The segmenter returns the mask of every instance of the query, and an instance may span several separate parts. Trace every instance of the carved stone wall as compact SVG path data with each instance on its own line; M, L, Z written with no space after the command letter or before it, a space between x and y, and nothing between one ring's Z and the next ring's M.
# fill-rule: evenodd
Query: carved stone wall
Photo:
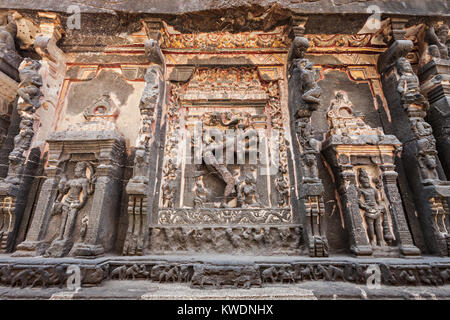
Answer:
M144 4L134 4L141 14L113 15L89 6L83 14L83 29L67 28L67 16L57 10L8 10L0 13L0 251L12 255L0 263L0 283L13 286L62 285L68 265L54 264L88 256L92 262L81 262L84 284L99 284L105 279L146 279L158 282L188 282L193 288L262 286L270 282L290 283L318 280L364 283L368 264L359 259L364 256L382 269L383 283L393 285L440 285L448 283L448 259L433 257L440 263L429 267L421 255L450 256L449 91L449 21L442 13L447 5L435 0L422 16L415 1L407 2L403 11L388 2L379 3L386 11L375 30L362 1L330 5L323 1L321 15L313 2L292 4L265 2L261 7L247 3L240 9L222 2L216 6L225 10L202 10L211 6L211 1L195 5L196 14L181 14L179 10L194 11L191 1L176 9L176 1L151 12ZM212 261L220 254L245 256L243 266ZM18 263L26 256L42 256L42 265ZM181 258L206 256L211 260L193 263ZM125 11L124 2L104 5L113 10ZM267 263L253 261L253 257L272 256ZM398 264L381 262L388 257L400 258ZM8 6L26 8L30 5L5 2ZM282 257L287 263L273 262ZM168 254L172 260L161 263ZM105 260L95 259L106 254ZM401 260L413 256L416 260Z

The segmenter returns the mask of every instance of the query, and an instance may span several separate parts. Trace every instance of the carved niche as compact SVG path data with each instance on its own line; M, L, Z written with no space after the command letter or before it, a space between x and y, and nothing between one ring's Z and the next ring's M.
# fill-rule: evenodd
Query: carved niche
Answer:
M24 256L43 255L47 257L60 257L64 256L89 257L101 256L113 247L120 197L125 145L124 138L116 131L114 122L118 115L118 110L109 96L102 96L84 110L85 122L70 126L67 131L53 133L47 140L49 147L49 160L45 172L47 178L42 186L31 226L25 241L18 246L15 256Z
M396 183L397 177L394 163L395 153L401 150L401 144L394 135L384 135L382 128L372 128L365 123L364 116L353 111L353 106L344 91L338 91L327 112L329 128L322 150L332 167L336 180L339 197L338 202L345 218L346 228L349 234L351 250L355 255L396 256L400 255L409 256L419 255L420 251L413 244L409 231Z
M289 207L290 197L285 130L280 100L280 91L278 81L262 81L258 68L246 67L200 67L193 70L188 83L172 83L169 106L167 114L168 119L158 214L151 220L150 252L184 251L249 252L278 252L293 253L299 250L301 226L295 224L292 212Z

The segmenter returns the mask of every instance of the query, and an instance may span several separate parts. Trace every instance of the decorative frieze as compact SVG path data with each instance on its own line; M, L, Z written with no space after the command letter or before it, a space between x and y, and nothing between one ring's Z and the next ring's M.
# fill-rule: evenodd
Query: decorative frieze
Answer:
M162 45L163 49L186 49L204 51L217 51L228 50L251 49L271 49L288 48L288 39L283 26L277 27L272 31L268 32L264 32L258 31L252 32L232 33L228 32L206 33L197 33L189 34L179 33L166 24L163 34L163 41Z
M218 225L210 226L185 226L181 225L177 226L150 226L150 232L149 249L155 253L169 253L196 252L205 253L209 252L224 253L254 254L256 253L264 255L283 254L299 254L302 242L302 231L300 225L285 224L285 225L269 225L264 224L254 225L248 223L244 226L222 226Z
M227 224L234 225L257 224L269 224L292 223L293 219L292 213L290 209L280 209L266 208L262 209L258 208L232 208L228 209L210 208L197 208L193 209L187 208L173 208L169 209L161 208L158 213L158 223L162 225L193 225L198 224L202 225L207 224Z

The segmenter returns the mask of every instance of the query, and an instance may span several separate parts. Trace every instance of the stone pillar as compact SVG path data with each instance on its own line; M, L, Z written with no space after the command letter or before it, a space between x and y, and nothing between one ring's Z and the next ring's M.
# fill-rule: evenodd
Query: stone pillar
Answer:
M403 144L403 150L400 156L405 170L410 187L414 195L414 201L426 244L429 253L450 256L450 236L448 232L450 225L449 218L448 203L450 196L450 184L446 179L443 169L438 160L438 153L436 149L436 143L431 126L424 120L430 108L428 100L421 94L419 80L406 57L413 48L413 43L409 40L403 40L404 33L400 32L397 36L393 36L388 50L380 56L378 65L382 80L383 87L391 115L393 132Z
M421 91L427 98L430 104L425 120L430 124L433 129L433 134L436 140L436 148L438 152L439 158L447 178L450 179L450 58L437 57L431 57L430 61L421 67L419 71L419 77L421 84Z
M14 250L18 231L26 203L27 186L24 182L25 164L29 156L31 142L34 135L34 114L39 105L39 89L42 84L37 73L39 64L29 59L21 63L22 59L15 50L15 39L17 32L17 26L12 16L8 16L8 23L0 28L1 39L0 46L0 80L4 90L0 97L0 105L4 113L9 114L9 105L18 92L20 97L17 106L20 119L19 132L14 139L14 148L8 156L8 172L6 177L0 181L0 251L10 252ZM20 78L20 85L13 80ZM17 76L20 70L20 77ZM15 89L14 94L11 89ZM34 93L29 92L34 90Z
M20 82L17 89L18 98L17 110L20 121L18 134L14 138L14 148L10 153L7 177L0 184L0 201L5 212L10 212L11 219L15 220L14 225L13 239L9 240L6 250L9 252L14 250L16 242L23 240L31 213L31 206L27 206L28 198L37 173L40 162L40 157L45 147L45 139L51 126L65 72L65 60L63 52L57 48L56 43L61 37L61 29L59 21L55 14L39 13L39 17L43 19L36 37L24 37L28 32L22 30L23 26L17 30L16 22L26 19L16 12L13 24L21 45L27 44L27 49L34 44L37 53L41 55L42 60L38 61L27 58L26 57L18 67ZM29 24L38 30L30 21ZM11 53L7 56L11 58Z
M14 252L12 256L16 257L35 256L43 255L48 245L45 240L47 228L42 226L48 226L51 218L51 208L56 199L57 188L60 177L64 170L63 165L68 159L66 155L63 159L62 155L63 149L63 142L53 143L51 148L49 150L49 157L47 165L43 174L47 177L41 187L40 192L32 222L28 231L25 241L21 243L17 246L17 251Z
M311 125L311 115L320 105L321 88L316 83L318 78L311 62L304 57L309 46L308 40L303 37L307 17L294 16L292 31L294 37L288 59L288 79L290 123L293 144L292 149L294 156L298 199L291 197L294 210L298 210L301 222L304 226L304 239L309 251L309 255L323 257L328 256L328 244L325 232L325 222L323 218L325 211L323 200L323 194L324 190L322 182L318 175L317 162L319 158L319 141L315 139Z
M14 240L17 233L16 206L16 200L17 192L6 186L0 190L0 252L10 252L14 247ZM2 146L6 139L12 111L11 104L17 94L18 83L4 73L0 71L0 116L2 120L0 130L0 146Z
M149 213L152 209L152 204L157 193L156 175L158 170L157 164L162 162L158 148L160 141L158 136L162 109L165 93L165 64L163 55L159 46L160 32L162 21L158 19L146 20L149 40L145 41L145 51L150 63L147 69L145 77L146 85L143 92L139 106L141 114L141 121L139 135L136 144L136 149L133 172L133 176L127 185L126 190L128 197L128 212L129 216L128 228L123 249L123 255L142 255L146 240L148 236Z

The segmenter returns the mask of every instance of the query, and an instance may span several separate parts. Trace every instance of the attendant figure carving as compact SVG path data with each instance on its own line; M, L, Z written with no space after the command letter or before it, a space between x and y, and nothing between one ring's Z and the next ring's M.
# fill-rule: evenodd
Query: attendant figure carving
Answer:
M358 189L360 197L359 204L360 208L364 211L364 215L367 227L368 236L372 246L380 246L384 245L383 231L382 226L382 213L384 209L379 197L377 190L370 185L370 179L368 174L365 170L361 168L358 172L358 177L360 185Z
M78 214L82 208L86 205L89 196L93 194L95 180L93 167L85 161L75 163L74 178L67 180L64 176L61 179L58 187L59 191L57 199L52 208L52 215L61 215L61 220L57 237L52 243L46 253L47 256L64 256L70 248L69 244L72 240ZM87 177L87 171L90 170L90 178ZM87 220L85 219L84 223L87 224Z

